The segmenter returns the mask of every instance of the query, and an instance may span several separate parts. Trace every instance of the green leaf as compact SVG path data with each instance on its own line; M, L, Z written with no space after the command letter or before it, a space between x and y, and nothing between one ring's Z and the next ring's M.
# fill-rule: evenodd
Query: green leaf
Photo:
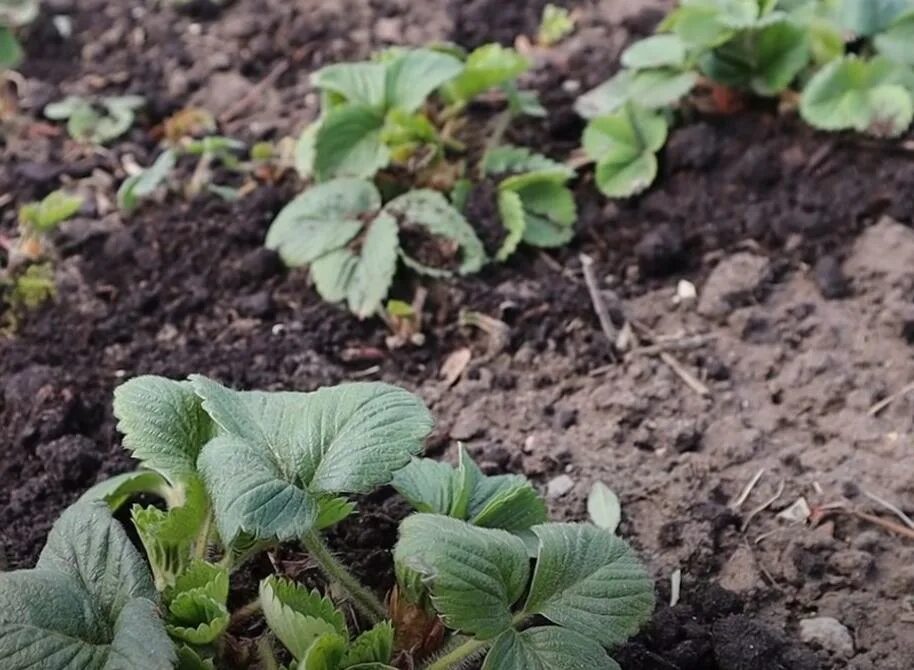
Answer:
M911 9L910 0L841 0L837 15L842 26L853 34L860 37L868 37L883 31L891 25L895 19Z
M621 508L619 500L615 493L601 481L596 481L592 487L587 500L587 508L590 519L596 526L615 533L621 520Z
M335 633L327 633L319 637L312 643L298 670L339 670L348 646L347 638Z
M551 4L547 4L544 8L540 24L537 35L537 41L540 45L547 46L551 46L557 44L574 30L575 22L568 9Z
M132 497L142 493L155 495L162 498L169 497L171 488L167 480L156 472L149 470L141 469L135 471L116 475L93 486L80 497L80 502L87 502L104 501L112 512L117 510Z
M44 112L49 119L56 120L67 119L68 132L72 138L78 141L104 144L122 135L132 126L135 117L134 112L144 104L143 98L136 96L102 97L97 103L77 96L69 96L63 100L46 106Z
M447 515L451 513L455 497L459 492L457 488L456 470L449 464L426 458L413 458L409 464L394 473L392 485L417 511L422 512Z
M315 140L314 173L319 180L325 180L337 177L371 177L379 170L385 167L389 161L389 150L381 143L381 133L384 123L384 114L370 107L361 105L347 105L329 111L318 128Z
M70 218L78 212L84 201L80 195L70 195L63 191L58 190L52 192L39 202L26 205L20 209L19 217L21 221L38 234L47 234L64 221Z
M530 628L522 632L507 631L498 638L483 663L482 670L621 670L619 666L607 656L603 648L591 639L570 630L550 626Z
M189 383L179 382L156 376L138 376L117 387L114 393L114 414L118 421L117 428L124 435L123 442L125 448L147 468L159 473L175 484L196 474L196 460L201 449L214 433L213 422L204 411L200 400Z
M575 111L583 117L589 119L613 113L624 107L627 103L632 102L646 109L657 109L674 105L684 96L690 92L697 82L698 76L693 72L683 72L670 68L659 68L644 70L622 70L612 78L578 98L575 104Z
M225 434L209 442L201 452L198 464L213 502L220 534L228 544L245 531L261 540L297 538L311 530L317 519L319 497L325 494L365 493L391 481L393 473L407 463L411 455L419 452L432 427L432 418L420 399L400 388L378 383L345 384L308 393L280 392L236 392L198 375L191 377L206 410Z
M583 146L586 154L596 162L596 183L601 192L610 197L627 197L642 192L653 182L657 172L657 160L655 154L664 144L667 136L667 124L663 116L629 105L621 112L591 120L583 134Z
M216 670L212 660L202 658L195 650L183 644L177 651L178 657L178 664L176 670Z
M174 168L177 162L177 155L172 149L166 149L157 158L152 166L124 180L119 189L117 195L118 206L128 212L133 211L138 204L139 200L151 194L164 183L169 174Z
M175 584L178 577L189 565L199 533L209 513L209 507L205 492L198 477L188 478L182 489L185 498L178 505L166 511L153 507L134 506L131 511L133 521L150 563L157 589L161 591Z
M5 26L0 26L0 68L14 68L20 64L24 56L22 48L11 29Z
M344 497L324 497L319 500L319 508L318 517L315 523L316 530L323 530L339 523L350 516L356 510L356 505Z
M801 116L814 127L831 131L852 129L880 136L894 137L906 131L914 116L914 103L910 93L903 84L904 71L897 65L883 58L877 58L867 61L854 56L849 56L825 66L810 80L803 92L800 107Z
M759 95L772 96L784 91L810 61L810 53L808 32L805 28L788 21L781 21L757 30L742 31L725 44L706 54L700 59L701 68L708 77L717 82L734 88L747 88Z
M357 254L347 248L328 253L311 264L311 274L317 290L326 301L335 302L346 299L350 310L359 318L366 318L380 310L392 283L396 268L398 252L398 230L396 218L385 212L381 212L368 224Z
M525 147L510 145L502 145L486 152L482 160L482 168L486 174L494 176L503 176L507 174L520 174L530 172L546 172L564 176L570 178L574 176L574 170L564 164L532 151Z
M389 202L383 211L393 216L399 224L401 239L405 231L418 228L418 235L428 235L456 245L456 250L459 254L460 262L457 272L462 275L479 271L486 260L484 248L474 230L459 211L453 207L441 193L427 189L418 189L406 193ZM401 255L406 263L415 270L434 276L446 276L450 274L446 269L427 266L410 257L401 248Z
M557 247L568 243L573 235L573 226L577 217L577 208L572 192L562 184L568 178L566 174L551 172L535 172L510 178L500 183L499 188L513 191L520 196L524 212L525 221L523 235L523 241L534 246L545 247Z
M197 645L211 644L218 639L228 626L230 619L230 615L224 603L211 598L199 591L179 593L169 605L169 615L166 627L172 637Z
M434 606L449 627L485 639L493 638L510 627L512 620L512 606L524 592L529 574L527 551L523 541L506 531L478 528L462 521L439 515L416 514L405 519L400 527L400 537L393 553L398 577L405 571L415 571L421 575L429 589Z
M353 63L342 63L326 66L312 75L312 82L315 87L333 93L353 105L362 105L379 109L384 105L386 97L386 65L378 62L357 62Z
M515 50L496 43L481 46L470 53L466 60L463 71L444 87L445 94L452 101L464 103L468 102L478 95L512 80L527 70L530 63Z
M707 2L693 2L683 3L665 18L658 29L675 33L688 48L697 49L713 48L729 39L735 28L734 23L741 23L748 28L757 16L757 10L747 5L755 0L736 0L732 3L734 7L727 20L720 3L713 1Z
M315 144L321 121L322 120L318 119L304 128L295 144L294 155L294 165L296 170L302 179L309 179L313 176L315 155Z
M508 233L500 248L496 253L496 259L503 262L514 253L524 236L526 221L523 205L520 195L512 190L500 189L497 198L498 211L503 225Z
M535 569L524 612L542 614L553 622L600 642L605 647L615 646L634 634L649 619L654 603L652 583L637 557L626 543L608 531L586 524L557 524L536 525L533 530L540 542Z
M268 231L265 243L266 247L278 252L286 264L292 267L308 264L331 252L339 250L353 240L365 224L359 218L368 213L377 211L381 205L381 197L374 185L365 179L341 178L313 186L297 197L282 209L272 223Z
M430 94L446 82L457 76L463 69L463 63L453 55L427 49L416 49L407 51L386 65L386 105L388 109L399 108L410 113L420 108Z
M393 653L394 643L394 627L389 621L384 621L377 624L372 628L360 634L352 643L342 659L342 668L357 667L364 664L386 664L390 662Z
M641 69L663 67L681 67L685 65L686 57L686 50L685 45L680 37L674 34L663 34L652 36L634 43L621 54L621 62L624 67L635 69Z
M176 662L175 651L156 609L157 595L142 557L133 547L119 523L113 519L103 503L80 503L67 509L54 525L35 569L0 573L0 655L4 660L4 670L51 668L55 670L171 670Z
M875 36L874 45L879 53L893 61L910 66L914 66L914 9L900 16L889 26L885 32Z
M300 585L274 575L262 580L260 587L260 597L264 615L270 629L298 660L304 659L311 645L323 635L332 634L347 637L348 633L344 617L329 598L323 597L316 591L309 591Z

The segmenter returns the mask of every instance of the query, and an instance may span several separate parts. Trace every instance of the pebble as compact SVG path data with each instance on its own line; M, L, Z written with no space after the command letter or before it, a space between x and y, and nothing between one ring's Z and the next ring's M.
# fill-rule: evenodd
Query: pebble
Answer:
M547 485L547 499L554 500L563 497L574 488L575 482L571 477L566 474L562 474L549 481Z
M843 271L841 265L834 256L822 256L816 264L814 271L814 280L823 297L830 300L844 298L850 294L850 287L849 282Z
M851 657L854 652L854 641L849 631L841 622L831 617L816 617L800 621L800 638L807 643L816 643L824 649L836 654Z
M735 308L747 303L751 300L753 293L767 278L769 264L766 258L746 252L740 252L722 260L715 268L705 283L698 306L698 312L705 317L723 317Z

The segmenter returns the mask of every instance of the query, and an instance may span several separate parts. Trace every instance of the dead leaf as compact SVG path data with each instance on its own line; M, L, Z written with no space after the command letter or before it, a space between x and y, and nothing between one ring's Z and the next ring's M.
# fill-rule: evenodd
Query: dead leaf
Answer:
M465 370L472 357L472 353L470 349L465 347L455 351L450 354L442 365L438 376L444 380L444 386L448 388L452 387L459 379Z

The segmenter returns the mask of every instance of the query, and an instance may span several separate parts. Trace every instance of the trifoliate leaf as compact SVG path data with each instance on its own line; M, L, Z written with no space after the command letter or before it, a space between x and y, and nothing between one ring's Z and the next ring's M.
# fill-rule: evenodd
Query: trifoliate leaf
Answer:
M803 92L800 107L801 117L816 128L833 131L851 129L880 136L893 137L905 131L914 117L914 102L911 94L903 84L903 69L884 58L878 57L868 61L854 56L849 56L825 66L810 80Z
M347 248L338 250L325 255L313 262L311 266L311 275L318 293L329 302L347 301L350 311L359 318L366 318L380 310L391 286L396 269L398 253L398 228L396 218L385 212L380 212L367 226L357 253Z
M543 46L552 46L558 43L573 31L575 23L568 9L551 4L547 4L544 8L539 28L537 34L537 42Z
M513 80L528 69L530 63L515 50L496 43L481 46L470 53L467 58L462 72L455 78L446 84L444 88L445 95L452 101L466 103L479 94Z
M0 26L0 68L12 68L17 66L23 59L24 53L20 44L13 33L11 29L5 26Z
M402 572L419 572L429 589L434 606L449 627L485 639L493 638L510 627L512 619L511 607L523 594L529 574L527 552L523 541L506 531L480 528L449 517L429 514L416 514L407 518L400 526L400 537L394 551L398 580Z
M402 248L406 238L412 233L428 239L441 241L439 252L441 256L453 256L459 264L455 271L459 274L470 274L478 271L485 262L485 250L474 230L459 211L452 206L441 193L427 189L410 191L394 199L385 206L383 211L393 216L399 224L399 234ZM406 263L415 270L434 276L446 276L451 273L445 268L433 267L428 260L410 257L408 249L402 249L401 255Z
M171 487L166 479L154 471L142 469L135 471L116 475L93 486L80 497L80 502L87 502L104 501L112 512L117 510L132 497L141 493L150 494L165 498L169 496Z
M598 481L593 484L587 500L587 506L588 514L592 522L597 526L614 533L619 525L621 518L621 506L618 498L614 492L602 482Z
M642 69L662 67L680 67L685 64L686 56L686 50L685 45L680 37L674 34L663 34L652 36L634 43L621 54L621 62L624 67L635 69Z
M201 448L214 433L213 423L202 408L201 402L190 384L153 376L141 376L132 379L116 388L114 395L114 414L118 421L118 430L124 435L123 442L125 448L146 467L161 474L175 484L196 473L196 460Z
M652 583L637 557L626 543L608 531L588 524L543 524L532 529L540 541L535 570L524 611L542 615L554 622L599 642L605 647L615 646L634 634L650 616L654 602Z
M317 638L311 645L299 666L299 670L339 670L348 646L347 638L335 633L327 633Z
M900 16L883 32L875 36L874 45L879 53L893 61L910 66L914 66L914 9Z
M317 639L326 634L349 636L343 614L336 608L331 600L290 581L272 575L261 582L260 589L261 604L268 626L277 637L290 651L296 659L304 659L310 647Z
M583 146L586 154L596 162L596 183L601 192L610 197L627 197L642 192L653 182L657 172L657 160L655 154L664 144L667 136L667 124L663 116L629 105L621 112L591 120L583 134Z
M383 107L386 97L386 64L377 62L335 63L325 67L313 74L311 79L314 86L337 95L343 100L353 105L362 105L379 109Z
M496 253L496 259L503 262L514 253L523 238L526 224L526 219L522 201L519 194L510 190L500 189L497 198L497 205L502 224L507 231L507 235L500 248Z
M138 204L139 200L151 194L164 183L170 173L174 168L177 162L177 155L173 150L167 149L161 153L150 167L124 180L119 189L117 195L118 206L128 212L134 210Z
M273 221L268 231L265 244L268 249L276 250L286 264L292 267L308 264L329 253L340 249L352 241L364 225L360 219L365 214L376 211L381 205L381 197L374 185L366 180L350 178L340 178L311 187L284 207Z
M46 117L53 120L67 120L68 132L73 139L79 141L103 144L123 135L133 124L136 110L143 106L144 98L137 96L122 96L102 98L96 102L76 96L70 96L59 102L47 104L44 111Z
M839 21L843 27L854 35L860 37L869 37L885 30L900 16L911 9L910 0L840 0L837 16Z
M428 49L416 49L407 51L387 64L386 71L386 109L398 108L406 112L413 112L423 105L428 95L460 73L464 67L460 60L452 55Z
M319 180L326 180L336 177L370 177L389 163L389 151L381 141L381 133L384 123L384 115L375 109L362 105L345 105L329 111L322 121L315 138L314 173Z
M391 481L393 472L404 466L412 455L419 452L432 427L431 416L420 399L402 389L380 383L346 384L309 393L277 392L236 392L199 375L191 380L206 409L225 434L209 442L201 452L198 465L212 499L221 536L229 544L244 531L262 540L298 538L312 529L317 519L319 496L341 493L365 493Z
M698 78L695 72L683 72L670 68L659 68L644 70L622 70L612 78L578 98L575 104L575 111L583 117L589 119L615 112L631 102L647 109L657 109L674 105L694 87Z
M103 503L80 503L67 509L56 522L34 569L0 573L0 654L5 669L14 670L49 668L56 670L171 670L176 662L175 648L168 637L156 607L158 597L143 559L133 546L119 523L113 519Z
M198 477L188 477L182 488L185 498L180 505L165 511L152 506L144 507L135 505L131 511L133 521L150 563L157 589L161 591L174 585L179 576L187 567L191 559L199 533L209 511L206 494Z
M499 636L483 663L482 670L620 670L619 666L608 656L602 647L591 639L572 631L553 626L531 628L522 632L508 631Z
M364 664L386 664L390 662L393 653L394 643L394 629L391 623L387 621L383 621L361 634L353 641L343 657L341 667L346 668L358 667Z
M426 458L413 458L409 464L394 473L392 485L417 511L445 515L450 514L457 491L456 470L449 464Z
M808 31L800 26L785 20L757 29L741 31L729 41L704 55L699 61L702 71L714 81L735 88L747 88L759 95L768 96L776 95L786 89L809 62L810 56Z

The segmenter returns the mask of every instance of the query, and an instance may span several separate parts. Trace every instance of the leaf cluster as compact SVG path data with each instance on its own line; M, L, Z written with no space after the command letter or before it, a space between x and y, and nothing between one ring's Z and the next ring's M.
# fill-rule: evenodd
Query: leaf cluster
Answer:
M133 95L123 96L102 97L97 100L92 100L78 96L69 96L60 101L48 104L44 110L45 116L51 120L66 121L69 136L76 141L102 145L120 137L132 127L135 121L135 113L146 103L142 97Z
M651 611L651 583L629 548L609 532L588 524L547 524L545 503L522 476L485 476L461 448L457 468L416 457L433 424L421 400L403 390L380 383L345 384L308 393L235 391L197 374L186 381L140 376L116 389L115 412L125 447L144 467L90 488L57 522L35 569L0 574L0 655L17 668L51 666L65 670L213 670L220 661L232 615L228 607L231 571L248 557L281 541L300 541L336 586L345 590L373 626L353 636L346 618L330 598L274 574L261 581L258 603L269 630L295 659L288 670L383 670L393 668L395 651L408 654L416 650L398 646L395 623L384 620L385 609L328 551L317 534L355 511L348 497L392 483L420 512L404 521L395 553L399 589L455 634L450 652L426 666L433 670L453 668L490 646L485 668L599 669L613 666L604 650L634 632ZM160 505L133 505L130 516L146 558L145 562L110 513L141 494L159 496ZM268 636L260 644L265 667L278 667ZM554 624L528 627L535 620Z
M621 125L636 126L624 119L640 118L642 127L649 114L672 110L701 81L763 97L784 95L793 89L800 90L799 114L811 125L822 130L852 130L891 138L907 130L914 116L914 3L910 0L684 0L660 23L657 34L632 44L621 56L622 68L615 76L577 99L576 110L591 122L585 134L585 152L598 163L597 185L610 197L626 197L642 191L655 175L643 150L654 142L616 142L594 151L594 138L602 132L591 126ZM606 164L621 166L636 163L632 170L605 168Z

